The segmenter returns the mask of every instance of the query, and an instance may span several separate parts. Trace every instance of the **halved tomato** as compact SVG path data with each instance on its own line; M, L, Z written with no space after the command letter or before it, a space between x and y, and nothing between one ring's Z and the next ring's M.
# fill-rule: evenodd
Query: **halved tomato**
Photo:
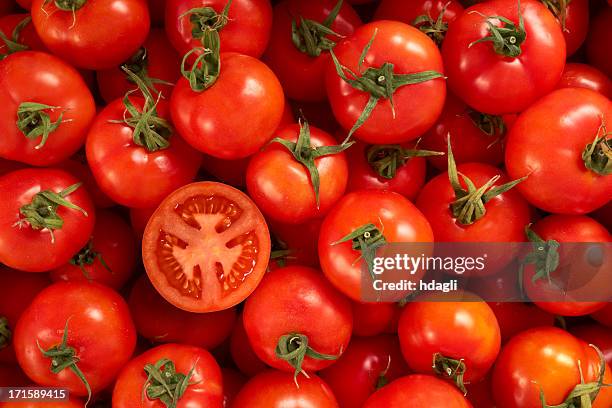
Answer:
M227 309L241 302L256 288L266 270L271 246L268 228L262 215L250 198L240 191L230 186L214 182L197 182L185 186L171 193L160 205L150 218L144 233L142 247L143 259L148 276L157 290L168 302L181 309L193 312L209 312Z

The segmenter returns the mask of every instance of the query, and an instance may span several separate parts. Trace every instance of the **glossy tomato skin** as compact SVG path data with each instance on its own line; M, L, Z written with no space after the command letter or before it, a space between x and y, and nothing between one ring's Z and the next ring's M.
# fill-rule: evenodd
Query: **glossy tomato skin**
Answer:
M271 138L281 119L284 107L284 96L281 86L273 72L263 63L249 56L233 53L221 53L221 72L215 83L209 88L201 92L196 92L191 89L188 80L182 77L176 85L171 97L171 112L173 121L178 131L188 143L200 151L222 159L237 159L246 157L256 152ZM229 105L227 101L227 95L235 95Z
M30 203L34 195L47 189L57 193L79 182L65 171L50 169L25 169L12 172L0 177L0 196L4 197L0 205L0 262L10 267L29 272L44 272L63 265L87 243L93 231L95 220L95 213L93 205L86 191L80 188L65 197L66 200L84 210L87 215L77 210L61 206L57 210L57 215L63 219L63 226L53 231L54 243L48 229L35 230L27 223L19 229L14 223L25 220L19 211L20 207Z
M243 323L242 313L236 321L230 339L230 353L233 361L241 372L250 377L254 376L259 373L264 371L269 368L255 353L249 342Z
M317 204L310 173L304 165L296 160L291 152L280 143L274 142L265 147L251 158L247 171L246 184L250 196L266 216L280 222L295 224L299 224L315 218L322 218L342 196L346 188L348 176L348 165L344 152L326 156L315 159L315 165L319 174L319 203ZM310 139L312 147L333 146L339 144L332 136L321 130L310 126ZM275 137L297 143L301 125L291 125L277 131Z
M24 45L31 50L45 51L45 47L36 32L33 25L30 20L20 31L17 39L17 43ZM0 17L0 30L8 39L13 40L13 34L15 27L21 23L25 19L29 17L29 14L25 13L20 13L18 14L11 14ZM0 56L6 56L9 52L8 48L5 42L0 43Z
M368 399L363 406L363 408L380 408L400 406L429 407L427 408L472 408L472 406L455 386L447 382L430 375L413 374L413 375L404 376L381 388Z
M249 340L255 352L265 363L280 370L293 372L295 369L288 362L276 357L275 350L281 336L291 333L303 334L308 337L308 346L320 353L339 356L346 350L352 332L352 314L349 302L316 270L299 266L290 266L273 271L266 275L254 293L247 300L243 314L244 326ZM335 360L321 360L306 356L301 367L307 372L317 371L333 364Z
M334 207L323 221L319 238L318 248L321 267L325 275L335 287L353 300L361 301L362 262L360 258L360 252L352 249L352 243L348 242L332 245L337 241L342 239L350 233L366 224L374 224L383 234L387 242L433 242L433 233L431 227L421 212L407 199L396 193L383 190L360 190L345 195Z
M147 378L144 368L146 364L154 364L163 359L169 359L174 363L177 373L188 375L192 369L189 385L177 404L177 408L223 408L222 376L221 370L214 358L208 351L194 346L178 344L167 344L152 348L132 360L123 368L118 377L113 390L112 408L130 408L134 407L153 408L161 408L165 406L160 399L151 399L143 393Z
M199 314L186 312L175 307L165 301L153 287L147 277L143 275L133 286L128 302L133 319L138 333L152 342L159 343L176 343L192 345L210 350L219 345L231 334L236 318L236 310L232 308L218 312Z
M370 395L374 393L377 389L379 382L383 381L390 382L408 373L408 369L402 357L397 337L384 335L367 338L357 338L353 339L343 356L333 365L323 370L319 374L324 381L330 386L340 405L344 408L361 408Z
M59 9L55 3L42 0L34 0L32 4L32 19L38 33L46 47L56 55L77 67L87 69L105 69L121 64L131 56L144 42L149 31L150 21L146 0L88 0L75 12Z
M392 21L378 21L359 27L351 37L339 42L334 51L339 61L354 72L359 72L358 64L361 53L376 31L376 37L364 61L363 70L370 67L379 68L386 62L394 64L394 74L405 74L431 70L441 73L444 72L441 56L434 42L416 28L403 23ZM446 92L445 79L437 78L422 83L404 86L397 89L393 95L395 116L389 101L381 98L369 117L365 122L354 134L356 138L372 144L402 143L414 139L424 133L435 121L442 110ZM351 129L369 100L370 94L354 88L339 77L333 64L328 64L326 75L326 85L328 97L335 117L341 126L346 130Z
M272 8L268 0L236 0L231 3L228 16L229 22L219 32L222 52L236 52L258 58L264 51L269 39L272 20ZM212 7L217 13L221 13L227 2L226 0L167 0L166 7L165 22L168 38L180 55L184 55L193 48L202 47L201 41L192 37L192 25L188 11L195 8Z
M168 302L186 311L202 313L227 309L239 303L250 295L263 277L267 267L271 248L269 232L264 218L250 198L240 191L227 185L213 182L190 183L170 194L159 206L150 218L144 233L142 248L144 266L153 285Z
M285 0L278 3L274 8L274 13L271 38L264 56L265 60L276 74L289 98L301 101L321 101L325 99L326 95L324 76L327 65L331 63L331 58L328 51L323 51L318 57L312 57L306 53L301 52L292 41L292 21L299 25L300 18L309 19L321 23L325 20L336 4L336 0L317 0L313 1L293 0ZM330 27L336 33L345 37L350 37L358 26L362 24L358 15L349 4L344 3ZM338 39L337 37L327 36L333 41Z
M587 89L567 88L554 91L523 112L514 124L507 137L505 163L509 176L514 178L530 176L516 187L532 205L549 212L567 214L585 214L606 204L612 195L612 177L600 175L586 168L582 154L587 145L593 142L602 123L609 123L612 119L612 102L600 94ZM570 116L572 120L566 120Z
M592 66L580 63L567 63L563 72L563 74L557 88L561 88L574 87L590 89L600 93L608 98L612 98L612 80L605 74Z
M589 0L573 0L566 5L565 28L563 31L563 35L565 40L567 56L573 55L580 47L586 39L589 27ZM560 25L562 21L558 18Z
M275 370L268 370L254 377L244 386L235 399L232 407L266 408L305 407L330 408L338 408L339 406L329 386L316 375L310 374L308 379L301 375L298 379L299 388L297 387L292 374Z
M583 324L571 328L570 331L573 335L589 344L592 344L599 348L609 366L612 362L612 329L598 324L588 323L587 324Z
M53 281L94 281L111 287L118 291L128 280L134 271L136 258L136 243L130 226L117 214L110 211L97 211L96 216L96 222L91 239L91 249L100 256L94 256L91 264L84 263L82 267L72 262L82 251L74 255L71 261L60 267L51 271L50 275Z
M166 98L170 97L173 85L180 78L180 59L178 54L172 46L166 36L165 32L161 29L152 29L142 47L146 53L146 70L149 78L161 80L169 83L171 85L155 83L154 88ZM126 73L119 66L103 70L97 71L96 76L98 88L102 97L106 103L110 103L118 98L122 98L126 92L136 88L135 84L127 79ZM121 64L130 60L130 56L126 61L122 61ZM138 49L137 53L142 51Z
M518 6L515 0L496 0L477 4L469 8L450 26L443 44L442 51L449 88L469 105L480 112L492 114L517 113L522 111L542 96L554 89L561 76L565 62L565 43L560 26L551 13L539 1L531 0L521 1L521 11L523 16L526 34L526 39L521 45L521 54L514 59L497 54L493 48L493 43L489 41L470 45L474 42L489 35L486 16L504 16L518 25Z
M101 111L94 121L87 136L86 149L87 159L95 179L102 190L116 202L129 207L147 208L156 206L171 192L193 180L201 164L201 154L188 145L175 131L169 139L170 147L151 152L145 147L136 144L133 139L134 129L124 123L113 123L112 120L122 120L126 109L122 99L117 99ZM159 117L169 120L169 104L161 99L156 108ZM140 97L130 97L130 100L140 112L144 104L144 99Z
M397 20L412 25L416 18L423 15L427 15L436 21L440 14L444 9L443 21L450 25L454 22L463 11L463 7L459 1L455 0L446 1L442 0L422 0L406 2L401 0L382 0L375 11L374 20Z
M131 357L136 343L136 332L126 304L119 294L107 287L94 283L70 282L61 282L52 285L42 291L24 312L19 320L15 332L15 349L20 366L33 381L40 385L67 388L74 396L87 396L87 391L84 385L71 369L64 369L56 375L49 370L50 360L42 355L37 345L46 350L61 343L67 320L68 324L67 345L78 351L79 362L77 364L87 380L93 393L97 393L111 384L119 371ZM114 341L100 342L103 338L112 338Z
M84 151L81 151L72 157L54 166L71 174L83 183L83 187L89 194L96 208L107 208L115 206L117 204L107 196L100 188L97 184L89 166L88 166Z
M95 114L95 105L92 95L78 72L58 58L49 54L33 51L23 51L11 55L0 62L0 131L3 135L3 142L0 148L0 156L6 159L15 160L36 166L43 166L56 164L66 159L77 151L84 142L87 130ZM28 139L16 125L18 106L25 102L34 102L56 107L57 109L45 110L53 124L63 112L62 122L49 136L43 147L36 149L42 138Z
M488 304L494 313L500 328L502 343L506 342L516 335L522 332L532 328L544 326L553 326L555 322L555 316L529 303L513 302L489 302Z
M590 26L588 37L586 43L586 52L589 63L603 72L610 77L612 77L612 56L606 51L612 39L612 35L609 28L612 23L612 7L608 6L603 8L593 16Z

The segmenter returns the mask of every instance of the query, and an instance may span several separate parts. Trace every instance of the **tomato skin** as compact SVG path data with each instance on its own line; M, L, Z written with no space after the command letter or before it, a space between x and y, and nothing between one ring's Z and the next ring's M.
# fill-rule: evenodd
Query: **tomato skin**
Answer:
M18 208L30 202L35 194L44 190L50 190L57 193L78 182L75 178L61 170L45 169L25 169L12 172L0 177L0 196L5 197L0 204L0 261L9 267L28 272L44 272L63 265L88 242L93 230L95 221L95 213L93 205L86 191L80 188L65 197L66 200L83 209L88 214L61 206L57 208L57 213L64 221L62 228L54 230L55 243L47 229L35 230L28 225L18 229L14 224L23 219Z
M519 333L535 327L548 326L553 326L555 319L553 315L529 303L511 302L489 302L488 304L494 313L500 328L502 343L506 342Z
M443 21L451 25L458 17L462 13L464 9L460 2L456 0L445 1L443 0L422 0L406 2L399 0L382 0L377 8L374 16L374 20L394 20L403 22L412 25L414 20L421 15L428 15L435 21L446 6L443 16Z
M589 27L589 0L573 0L567 4L566 11L565 30L563 30L563 35L565 40L567 56L571 56L579 49L586 39Z
M131 225L136 236L142 239L143 234L147 224L151 216L155 211L157 207L153 207L149 208L129 208L130 221Z
M612 362L612 329L598 324L589 323L583 324L571 328L570 331L573 335L589 344L592 344L599 348L603 354L607 364L610 365Z
M223 387L224 398L223 403L223 407L231 407L235 398L249 379L241 373L233 369L222 367Z
M612 328L612 303L609 302L606 306L591 315L592 318L603 325L607 327Z
M285 259L286 263L303 265L318 268L319 264L317 248L317 243L322 222L322 219L314 219L298 225L277 222L273 220L269 220L269 227L275 238L286 245L287 249L291 251L287 258Z
M186 312L175 307L165 301L153 287L147 277L143 275L133 286L128 302L138 333L152 342L160 343L177 343L195 346L210 350L221 344L231 334L236 318L236 310L232 308L218 312L199 314Z
M109 68L121 64L131 56L144 42L149 31L150 21L146 0L89 0L79 9L74 12L59 9L54 2L48 2L44 0L33 0L32 7L32 17L35 28L46 47L53 53L76 67L95 70ZM102 20L107 24L99 24Z
M54 166L71 174L82 182L83 182L83 187L89 194L96 208L100 208L105 209L116 205L117 204L103 192L97 184L91 170L88 165L84 152L80 153Z
M603 72L609 77L612 77L612 56L606 51L612 39L612 34L609 29L612 23L612 7L608 6L601 9L594 15L589 28L589 32L586 44L586 53L589 63Z
M27 46L28 49L32 50L45 51L45 47L35 30L33 25L30 20L19 32L18 43ZM29 14L25 13L2 15L0 12L0 30L7 38L12 40L12 35L16 26L25 19L29 17ZM3 40L0 44L0 56L5 56L8 52L6 44Z
M104 265L97 257L91 265L84 264L85 274L79 265L68 263L50 272L51 279L55 282L60 281L94 281L118 290L128 281L134 271L136 256L136 243L130 226L118 215L109 211L97 211L96 216L96 222L92 236L92 247L95 252L99 253L109 270Z
M95 114L95 107L92 95L78 72L55 56L35 51L25 51L12 54L0 62L0 133L4 135L0 153L0 157L11 160L15 160L36 166L43 166L56 164L66 159L77 151L83 145L86 135L87 129ZM44 146L38 149L34 148L41 143L41 138L29 139L16 126L18 106L24 102L33 102L60 107L53 110L45 110L52 122L56 122L63 111L63 118L58 128L51 132Z
M353 326L353 334L357 336L363 336L365 337L379 335L383 333L397 333L397 325L402 308L396 303L386 303L382 302L372 303L364 303L351 301L354 319Z
M244 386L235 399L232 407L266 408L305 407L330 408L338 408L339 406L329 386L316 375L310 374L308 379L301 375L298 379L299 388L294 383L293 374L275 370L268 370L254 377Z
M169 139L170 147L151 152L146 147L137 145L133 139L134 129L124 123L111 123L112 120L121 120L125 114L125 105L121 99L117 99L102 110L95 119L88 133L86 145L87 158L92 172L100 188L117 203L130 207L147 208L156 206L171 192L190 182L195 178L201 162L201 155L184 141L175 131ZM169 105L161 99L156 108L158 116L165 119L169 119ZM130 101L141 112L145 100L140 97L130 97Z
M185 78L179 79L172 94L171 101L171 112L173 121L180 135L195 148L210 155L224 159L237 159L246 157L255 153L271 138L281 119L284 107L284 95L278 79L266 65L252 57L234 53L222 53L221 58L222 69L217 81L208 89L201 92L194 92ZM237 95L228 106L227 94ZM226 135L219 139L220 134Z
M274 142L266 146L251 158L247 171L246 183L249 194L264 214L271 218L283 223L298 224L317 218L322 218L342 196L346 188L348 176L348 165L344 152L326 156L315 159L315 165L318 171L320 180L319 191L319 204L317 204L310 174L304 165L296 160L291 152L279 143ZM333 146L338 144L332 136L321 130L310 126L310 139L312 147ZM297 143L301 125L291 125L277 131L275 137Z
M247 299L243 314L243 322L251 346L260 359L269 365L280 370L293 372L295 369L289 363L275 356L275 349L281 336L291 333L298 333L308 336L308 345L319 353L340 356L347 346L351 336L352 326L352 314L349 302L316 270L306 267L290 266L273 271L266 275L253 294ZM318 360L306 355L302 367L307 372L320 370L333 364L335 360Z
M612 195L612 177L602 176L586 168L582 158L583 151L588 144L592 143L602 122L609 123L612 119L612 102L600 94L590 90L575 88L567 88L554 91L537 102L520 115L507 136L505 162L508 173L513 179L529 174L528 178L516 187L532 205L549 212L565 214L585 214L606 204ZM564 159L558 162L550 158ZM571 122L565 119L571 117Z
M252 346L250 344L244 327L242 313L237 319L230 338L230 353L235 364L241 372L250 377L262 372L269 368L264 362L260 360L253 350Z
M110 385L119 371L130 358L136 343L136 333L126 304L119 294L107 287L95 283L61 282L52 285L42 291L22 314L14 333L15 349L20 366L31 379L40 385L67 388L74 396L88 396L84 385L70 369L65 369L55 375L49 370L50 360L42 355L37 345L46 350L61 343L67 321L69 320L67 344L77 350L79 359L78 366L87 380L94 394ZM113 342L100 342L100 338L113 338Z
M166 406L159 399L151 400L145 394L143 399L143 390L147 377L144 370L145 364L154 364L165 357L175 363L176 372L186 375L193 369L190 383L182 397L178 400L177 408L223 408L222 376L221 370L214 358L208 351L194 346L178 344L167 344L152 348L132 360L123 368L118 377L113 390L112 408L130 408L134 407L151 408L161 408Z
M2 408L38 408L42 406L45 408L81 408L85 405L83 401L72 398L68 399L70 400L64 401L49 402L43 403L29 401L19 402L7 402L1 404Z
M268 0L237 0L232 2L228 13L229 22L219 32L222 52L235 52L248 55L257 58L261 56L264 51L269 39L272 20L272 8ZM166 33L170 41L181 56L193 48L202 47L201 41L192 37L192 25L190 21L190 15L183 15L193 8L212 7L217 13L221 13L227 2L226 0L167 0L165 16Z
M147 61L146 67L147 71L147 75L151 78L162 80L171 83L171 85L161 84L154 84L155 89L165 97L169 98L174 84L180 78L180 59L178 54L170 43L162 29L152 29L142 47L146 49ZM102 97L106 103L110 103L118 98L122 98L126 92L136 88L136 85L128 80L125 72L118 66L104 70L97 71L96 76L98 88Z
M443 44L442 51L449 86L452 91L469 105L478 111L491 114L515 113L520 112L544 95L554 89L560 78L565 64L565 43L560 26L548 9L538 1L528 0L520 2L527 36L521 47L522 51L520 55L513 59L499 55L494 51L492 42L481 42L470 47L471 43L489 35L485 16L503 16L518 24L518 6L515 0L496 0L477 4L469 8L450 26Z
M600 93L608 98L612 98L612 81L601 71L589 65L578 63L567 63L560 81L556 88L561 88L574 87L590 89Z
M274 6L272 32L268 46L264 55L265 60L278 77L288 98L303 101L321 101L325 99L326 95L324 75L327 65L331 63L331 58L328 51L324 51L317 57L312 57L300 51L292 42L292 19L299 25L300 17L322 23L332 10L336 3L336 0L316 0L312 1L294 0L284 0ZM344 3L330 27L333 31L345 37L350 37L354 32L356 28L362 25L360 18L349 4ZM328 36L332 41L337 38Z
M340 405L344 408L361 408L370 395L376 392L378 383L381 378L390 382L408 373L408 369L402 357L398 339L393 336L386 335L367 338L356 338L352 340L343 356L333 365L323 370L319 374L324 381L330 386Z
M8 364L0 363L0 387L16 387L27 386L31 384L31 380L27 377L16 363L12 364ZM1 406L5 408L7 403L5 403ZM18 405L17 408L22 407L22 405Z
M484 380L479 382L470 384L466 384L467 394L467 398L474 407L479 408L496 408L495 402L493 400L491 385L491 375L487 375Z
M444 73L441 56L434 42L416 28L403 23L391 21L379 21L359 27L351 37L339 42L334 51L339 61L354 72L359 72L358 65L360 54L377 29L377 34L363 65L364 70L370 67L378 68L386 62L393 63L396 75L431 70ZM402 143L414 139L424 133L435 121L442 110L446 92L445 79L437 78L422 83L404 86L397 89L393 95L395 117L389 100L380 99L370 116L354 134L356 138L371 144L383 144ZM333 64L328 64L326 75L326 85L328 98L337 121L346 130L351 129L369 100L370 94L354 88L339 77Z
M457 388L447 382L430 375L415 374L402 377L383 387L373 394L364 404L362 408L377 408L407 406L435 408L472 408L472 405L468 402Z

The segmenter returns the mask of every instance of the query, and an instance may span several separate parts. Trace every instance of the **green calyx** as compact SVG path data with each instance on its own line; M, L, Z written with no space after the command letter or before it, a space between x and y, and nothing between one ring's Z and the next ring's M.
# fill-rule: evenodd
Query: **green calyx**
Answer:
M407 149L398 144L391 145L373 145L368 148L366 152L367 161L373 170L380 176L387 179L391 179L395 177L398 169L408 162L411 158L444 155L444 152L439 152L426 150L412 149Z
M541 0L544 5L549 9L561 24L562 30L567 32L566 24L567 16L567 8L571 1L572 0Z
M69 261L71 265L78 266L81 270L84 276L89 280L92 280L85 267L87 265L92 265L97 259L103 267L109 272L112 273L112 271L108 265L105 261L101 253L95 251L93 247L93 241L91 238L88 243Z
M1 350L9 345L12 337L12 333L10 329L8 320L5 316L0 316L0 350Z
M172 85L171 83L155 78L150 77L148 74L148 53L146 47L141 47L129 60L123 63L120 67L126 74L127 80L133 83L135 82L127 72L129 71L135 75L152 91L159 96L159 92L154 85L159 84Z
M376 255L376 250L387 243L382 231L381 231L373 224L365 224L355 230L339 240L331 244L335 245L351 241L353 250L360 251L361 255L356 261L362 258L366 264L368 271L374 280L373 265L374 259Z
M28 15L16 25L11 34L10 38L3 32L0 29L0 41L4 42L6 49L2 51L2 54L0 54L0 60L4 59L4 58L13 53L29 49L28 46L19 42L20 33L31 21L31 16Z
M330 29L331 25L336 18L343 4L343 0L339 0L329 14L322 23L300 17L299 26L294 18L292 21L292 42L300 51L312 57L318 57L324 51L328 51L334 48L337 43L327 38L327 36L342 37L341 35Z
M192 37L201 40L204 46L208 35L214 32L217 33L228 23L229 19L228 17L229 9L233 0L229 0L224 7L221 13L217 13L212 7L193 8L182 14L179 18L189 15L189 18L192 25Z
M323 354L316 351L308 345L308 337L302 334L296 333L290 333L280 337L276 346L275 353L278 358L288 362L294 369L294 380L297 385L297 376L301 373L305 375L308 379L308 375L302 368L303 362L306 356L319 360L335 360L340 356Z
M369 67L363 71L363 64L376 36L377 31L375 31L372 37L362 51L359 59L358 68L359 73L355 73L347 67L341 64L332 50L330 51L338 76L354 88L370 94L370 97L364 109L355 123L352 127L346 139L348 140L357 129L362 126L369 117L381 98L389 100L394 118L395 112L393 100L393 95L396 90L401 87L413 84L417 84L438 78L444 78L443 74L431 70L408 74L394 74L394 64L386 62L379 68Z
M34 140L40 137L41 139L35 149L39 149L43 147L48 139L50 134L56 130L61 124L63 116L63 111L55 122L51 122L49 114L44 111L57 109L60 107L32 102L23 102L18 106L17 115L18 119L16 123L17 127L24 135L28 139Z
M473 124L477 127L484 133L489 136L502 136L506 133L507 129L506 125L502 117L497 115L492 115L483 113L476 111L470 110L468 115Z
M461 391L466 395L467 391L464 381L464 376L467 368L462 358L459 360L446 357L439 353L434 353L432 367L435 373L445 379L452 380Z
M343 143L342 145L328 146L312 147L310 139L310 129L307 121L300 121L300 130L297 143L292 142L281 138L274 138L270 143L278 143L285 147L292 154L294 158L306 168L309 173L316 200L317 208L319 208L319 194L320 182L319 173L315 163L315 159L325 156L337 154L342 152L351 146L354 142Z
M164 404L166 408L176 408L179 401L189 386L194 384L189 382L195 369L195 364L187 374L177 373L174 362L166 357L158 361L154 364L149 364L145 365L144 369L147 379L143 387L142 394L142 402L146 397L151 400L159 399Z
M500 176L493 177L482 186L477 188L471 180L467 176L460 174L468 189L464 189L459 180L459 176L451 147L450 134L447 139L448 149L448 173L450 182L455 194L456 200L451 203L450 208L453 215L461 225L471 225L486 214L485 204L493 198L508 191L527 178L527 176L509 182L500 186L492 187L499 180Z
M513 58L518 56L522 53L521 44L526 40L526 34L523 17L520 8L520 0L518 0L518 5L519 23L518 27L510 20L502 16L484 16L489 30L489 35L473 42L469 44L469 47L479 43L488 42L492 42L494 50L497 54L504 56ZM498 27L494 22L497 21L503 23L503 27Z
M88 0L55 0L54 2L57 8L66 11L73 11L73 12L79 9L84 6L87 1ZM46 3L52 0L46 0L45 3Z
M545 241L527 225L525 229L526 236L532 244L532 251L525 256L520 262L519 271L519 285L522 293L524 292L523 287L524 267L529 264L534 265L535 272L531 280L534 283L542 279L547 279L548 283L552 283L551 273L555 271L559 265L559 255L558 250L560 246L559 242L552 240Z
M19 211L23 218L16 222L15 225L21 227L25 224L29 224L33 230L48 229L51 235L51 242L55 243L54 234L54 230L61 229L63 225L63 219L57 214L57 210L60 206L79 211L87 216L87 212L78 206L66 200L65 197L69 195L79 188L83 184L79 182L70 186L58 193L48 190L44 190L34 195L30 203L22 206Z
M605 125L602 121L594 140L594 141L586 146L582 154L582 158L587 169L588 169L602 176L606 176L612 174L612 138L610 137L612 134L607 132Z
M428 36L440 47L448 29L448 23L443 20L444 15L450 2L445 4L435 20L428 14L420 15L413 20L411 24L416 27L422 32Z
M66 323L63 334L61 343L46 350L42 348L37 340L37 346L43 356L51 360L50 371L56 375L65 369L70 369L80 380L84 385L88 393L88 399L85 405L89 402L92 392L89 384L85 376L78 366L80 360L75 349L67 344L69 319Z

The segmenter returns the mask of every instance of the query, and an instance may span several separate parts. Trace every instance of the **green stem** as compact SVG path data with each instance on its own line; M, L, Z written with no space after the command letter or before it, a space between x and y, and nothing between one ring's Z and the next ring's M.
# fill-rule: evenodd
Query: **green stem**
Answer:
M544 5L552 12L560 23L563 31L568 32L566 27L567 13L567 8L572 0L541 0Z
M477 127L484 133L489 136L501 136L505 134L507 129L504 121L502 116L494 115L487 114L472 110L470 110L468 114L473 124Z
M446 357L439 353L434 353L432 368L436 374L446 379L452 380L461 391L466 395L467 392L464 381L464 376L467 368L462 358L459 360Z
M66 11L71 11L73 12L79 9L84 6L87 1L88 0L55 0L54 2L57 8ZM45 0L45 4L51 1L52 0Z
M444 155L442 152L414 149L407 149L398 144L392 145L373 145L368 148L366 154L367 160L371 168L380 176L387 179L391 179L395 177L397 170L407 163L411 158Z
M448 27L448 23L443 19L450 2L447 2L442 9L435 20L429 14L419 15L413 20L411 24L416 27L422 32L427 35L440 47L445 37Z
M323 354L316 351L308 345L308 336L298 333L290 333L279 338L275 351L275 353L278 358L288 362L294 369L294 379L297 385L297 376L301 373L308 377L307 373L301 367L306 356L319 360L336 360L339 356Z
M144 402L146 396L150 400L154 400L158 399L164 404L166 408L176 408L179 401L189 386L194 384L189 382L195 370L195 363L187 374L177 373L175 365L173 361L167 358L162 358L154 364L149 364L145 365L144 370L147 377L142 390L142 401Z
M131 76L126 72L130 71L140 79L142 83L144 83L148 89L152 90L157 95L159 95L159 91L155 85L157 84L172 85L172 83L155 78L150 77L148 74L148 67L149 63L148 52L145 47L141 47L131 58L119 67L126 73L127 80L130 82L135 83Z
M91 280L91 277L87 271L84 265L92 265L97 259L105 269L112 274L113 272L105 261L101 253L95 251L93 247L93 239L90 239L88 243L76 254L69 261L71 265L78 266L81 270L84 276L89 280Z
M473 42L469 44L469 48L478 43L492 42L494 50L497 54L504 56L514 58L522 54L521 45L525 40L527 35L525 31L524 22L521 9L520 0L518 0L518 5L519 23L518 27L510 20L502 16L484 16L489 30L489 35ZM504 24L500 27L496 25L498 21Z
M28 15L16 25L11 34L11 38L8 38L5 33L0 30L0 40L5 43L6 47L6 51L4 54L0 54L0 60L13 53L21 51L28 50L29 48L28 46L19 42L20 33L31 21L31 16Z
M552 283L551 273L555 271L559 265L559 255L558 251L560 244L554 240L544 241L529 225L525 227L525 234L529 241L532 242L532 251L525 256L520 262L519 267L519 285L522 293L524 293L523 283L524 269L526 265L530 264L534 265L535 272L531 280L534 283L542 279L547 279L548 283Z
M607 132L605 124L602 118L602 122L595 137L594 141L586 146L582 154L582 158L586 168L602 176L606 176L612 174L612 138L609 138L612 134Z
M50 115L44 111L58 109L60 107L32 102L23 102L18 106L17 115L18 119L16 123L17 127L24 135L28 139L34 140L41 137L41 141L34 149L39 149L43 147L48 139L50 134L56 130L61 124L64 112L60 114L56 122L51 122Z
M5 316L0 316L0 350L1 350L9 345L12 337L12 333L10 329L8 320Z
M318 57L324 51L328 51L334 48L337 43L326 37L331 36L342 38L344 37L330 29L331 25L336 18L343 4L343 0L338 0L335 6L322 23L300 17L299 26L294 18L292 21L292 42L300 51L312 57Z
M373 224L365 224L348 234L344 237L337 241L331 244L335 245L346 242L351 242L353 251L354 250L360 251L361 254L357 261L362 257L373 280L374 279L373 266L374 259L376 255L376 250L387 243L382 231L381 231Z

